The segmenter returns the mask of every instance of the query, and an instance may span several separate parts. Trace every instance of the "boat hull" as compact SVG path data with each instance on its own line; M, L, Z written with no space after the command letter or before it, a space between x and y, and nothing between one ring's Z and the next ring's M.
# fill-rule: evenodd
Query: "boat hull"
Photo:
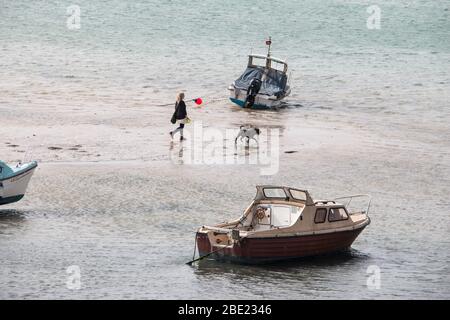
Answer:
M364 228L364 227L347 231L308 235L283 237L261 238L247 238L243 239L238 243L220 250L210 255L212 259L241 263L253 264L295 259L319 255L323 255L341 251L349 248ZM211 246L207 233L197 232L197 244L200 256L202 256L217 250L221 248Z
M18 195L9 197L0 197L0 205L5 205L17 202L21 200L24 196L23 193L22 195Z
M0 205L4 205L20 201L24 196L31 178L38 164L33 164L30 168L18 174L8 178L0 180Z
M276 108L282 103L280 101L279 103L270 105L264 104L256 103L249 108L247 109L262 110ZM242 108L244 108L244 103L245 101L234 98L230 98L230 101Z
M289 93L281 97L274 99L274 97L270 97L266 95L257 94L255 98L255 102L250 109L268 109L277 108L281 106L283 100ZM230 101L243 108L244 108L244 103L247 97L246 92L235 88L232 85L229 89L230 93Z

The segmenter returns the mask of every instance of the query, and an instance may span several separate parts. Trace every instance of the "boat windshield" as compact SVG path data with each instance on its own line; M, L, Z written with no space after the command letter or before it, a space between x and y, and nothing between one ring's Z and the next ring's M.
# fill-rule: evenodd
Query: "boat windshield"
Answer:
M265 188L263 189L264 195L267 198L280 198L284 199L288 198L288 196L283 188L269 187L271 188Z
M257 192L254 200L258 201L261 200L274 200L286 202L290 202L291 201L304 204L305 205L314 205L314 202L307 190L296 189L288 187L280 186L265 185L257 186Z
M289 189L289 191L291 194L292 198L294 198L296 200L305 201L306 203L307 197L306 192L300 190L294 189Z

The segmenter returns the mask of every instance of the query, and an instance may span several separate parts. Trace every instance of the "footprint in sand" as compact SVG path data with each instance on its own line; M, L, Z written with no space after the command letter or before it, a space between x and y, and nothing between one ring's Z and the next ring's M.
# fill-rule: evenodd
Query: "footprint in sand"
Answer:
M289 154L296 153L299 151L290 150L288 151L283 152Z
M50 150L61 150L64 148L58 147L56 147L52 146L47 148Z
M8 144L8 147L14 148L19 147L19 145L13 144Z

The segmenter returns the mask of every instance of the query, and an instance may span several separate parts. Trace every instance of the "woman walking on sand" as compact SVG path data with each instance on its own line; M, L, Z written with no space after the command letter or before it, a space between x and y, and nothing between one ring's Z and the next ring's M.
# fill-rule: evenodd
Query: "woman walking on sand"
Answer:
M183 101L184 97L184 93L180 92L177 96L177 101L175 105L175 111L172 117L171 121L173 124L177 123L180 125L175 130L170 132L170 135L172 139L174 135L178 132L180 132L180 140L184 140L183 133L183 128L187 121L187 114L185 102Z

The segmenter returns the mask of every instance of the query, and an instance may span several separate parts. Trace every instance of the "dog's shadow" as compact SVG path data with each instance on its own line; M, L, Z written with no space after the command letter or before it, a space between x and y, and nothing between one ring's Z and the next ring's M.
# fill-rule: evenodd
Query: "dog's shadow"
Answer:
M251 155L253 151L257 153L259 152L259 143L256 139L256 144L252 144L251 146L249 141L245 141L244 144L240 144L236 143L234 145L234 155L237 156L242 155L246 157L247 157Z

